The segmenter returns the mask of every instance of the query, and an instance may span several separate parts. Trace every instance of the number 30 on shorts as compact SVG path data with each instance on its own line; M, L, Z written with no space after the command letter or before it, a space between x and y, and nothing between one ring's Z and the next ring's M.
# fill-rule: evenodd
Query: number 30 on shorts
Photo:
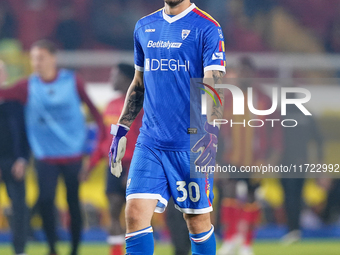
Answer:
M178 185L177 190L183 193L183 195L182 197L178 197L177 200L179 202L184 202L187 198L189 192L189 197L192 202L198 202L200 198L200 193L199 186L198 184L194 182L190 182L188 185L188 190L186 187L186 182L184 181L177 181L176 183L177 187Z

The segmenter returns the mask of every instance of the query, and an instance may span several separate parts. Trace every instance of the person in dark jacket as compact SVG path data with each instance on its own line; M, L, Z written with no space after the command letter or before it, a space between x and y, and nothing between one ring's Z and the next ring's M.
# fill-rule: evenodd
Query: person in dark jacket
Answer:
M317 156L315 159L318 164L322 164L324 159L323 144L323 138L316 120L311 116L306 116L294 105L287 105L287 111L286 118L296 120L299 124L294 128L288 128L284 129L282 165L287 166L292 165L300 166L309 163L309 148L311 142L315 142L317 152ZM284 201L288 228L288 233L282 237L283 243L287 245L297 242L301 239L300 215L303 208L303 200L302 193L305 181L308 176L306 176L302 173L299 175L293 176L296 178L282 178L281 183L283 188L285 199ZM295 98L299 95L293 94L292 97Z
M25 200L25 173L29 155L29 147L26 137L23 107L20 103L11 101L5 102L0 102L0 180L4 182L6 186L8 195L10 197L12 204L12 208L11 227L13 235L13 243L15 255L24 255L27 237L28 221L28 211ZM2 61L0 63L0 87L5 79L5 67Z

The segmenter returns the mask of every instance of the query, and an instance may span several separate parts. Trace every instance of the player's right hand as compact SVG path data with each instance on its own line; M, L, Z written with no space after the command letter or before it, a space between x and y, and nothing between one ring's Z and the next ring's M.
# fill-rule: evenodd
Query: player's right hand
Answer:
M118 178L121 176L122 168L122 163L121 161L124 156L126 150L127 138L125 137L129 129L128 127L121 124L117 124L119 125L112 125L111 128L111 133L113 136L113 138L109 153L109 162L111 173Z

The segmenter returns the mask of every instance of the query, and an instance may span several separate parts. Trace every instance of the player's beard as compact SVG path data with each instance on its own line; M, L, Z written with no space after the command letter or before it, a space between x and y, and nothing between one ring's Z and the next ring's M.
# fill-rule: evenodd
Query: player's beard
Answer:
M166 5L167 4L172 8L176 7L178 5L184 1L185 0L165 0Z

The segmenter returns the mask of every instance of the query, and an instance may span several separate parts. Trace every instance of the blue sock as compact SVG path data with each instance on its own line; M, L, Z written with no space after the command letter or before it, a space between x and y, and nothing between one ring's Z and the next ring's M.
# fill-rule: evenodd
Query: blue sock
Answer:
M192 255L216 255L216 241L214 233L214 227L212 226L211 230L208 231L203 233L197 234L190 234L190 238L192 247Z
M144 229L131 233L126 234L125 238L126 244L126 255L153 255L154 251L154 247L153 230L151 226Z

